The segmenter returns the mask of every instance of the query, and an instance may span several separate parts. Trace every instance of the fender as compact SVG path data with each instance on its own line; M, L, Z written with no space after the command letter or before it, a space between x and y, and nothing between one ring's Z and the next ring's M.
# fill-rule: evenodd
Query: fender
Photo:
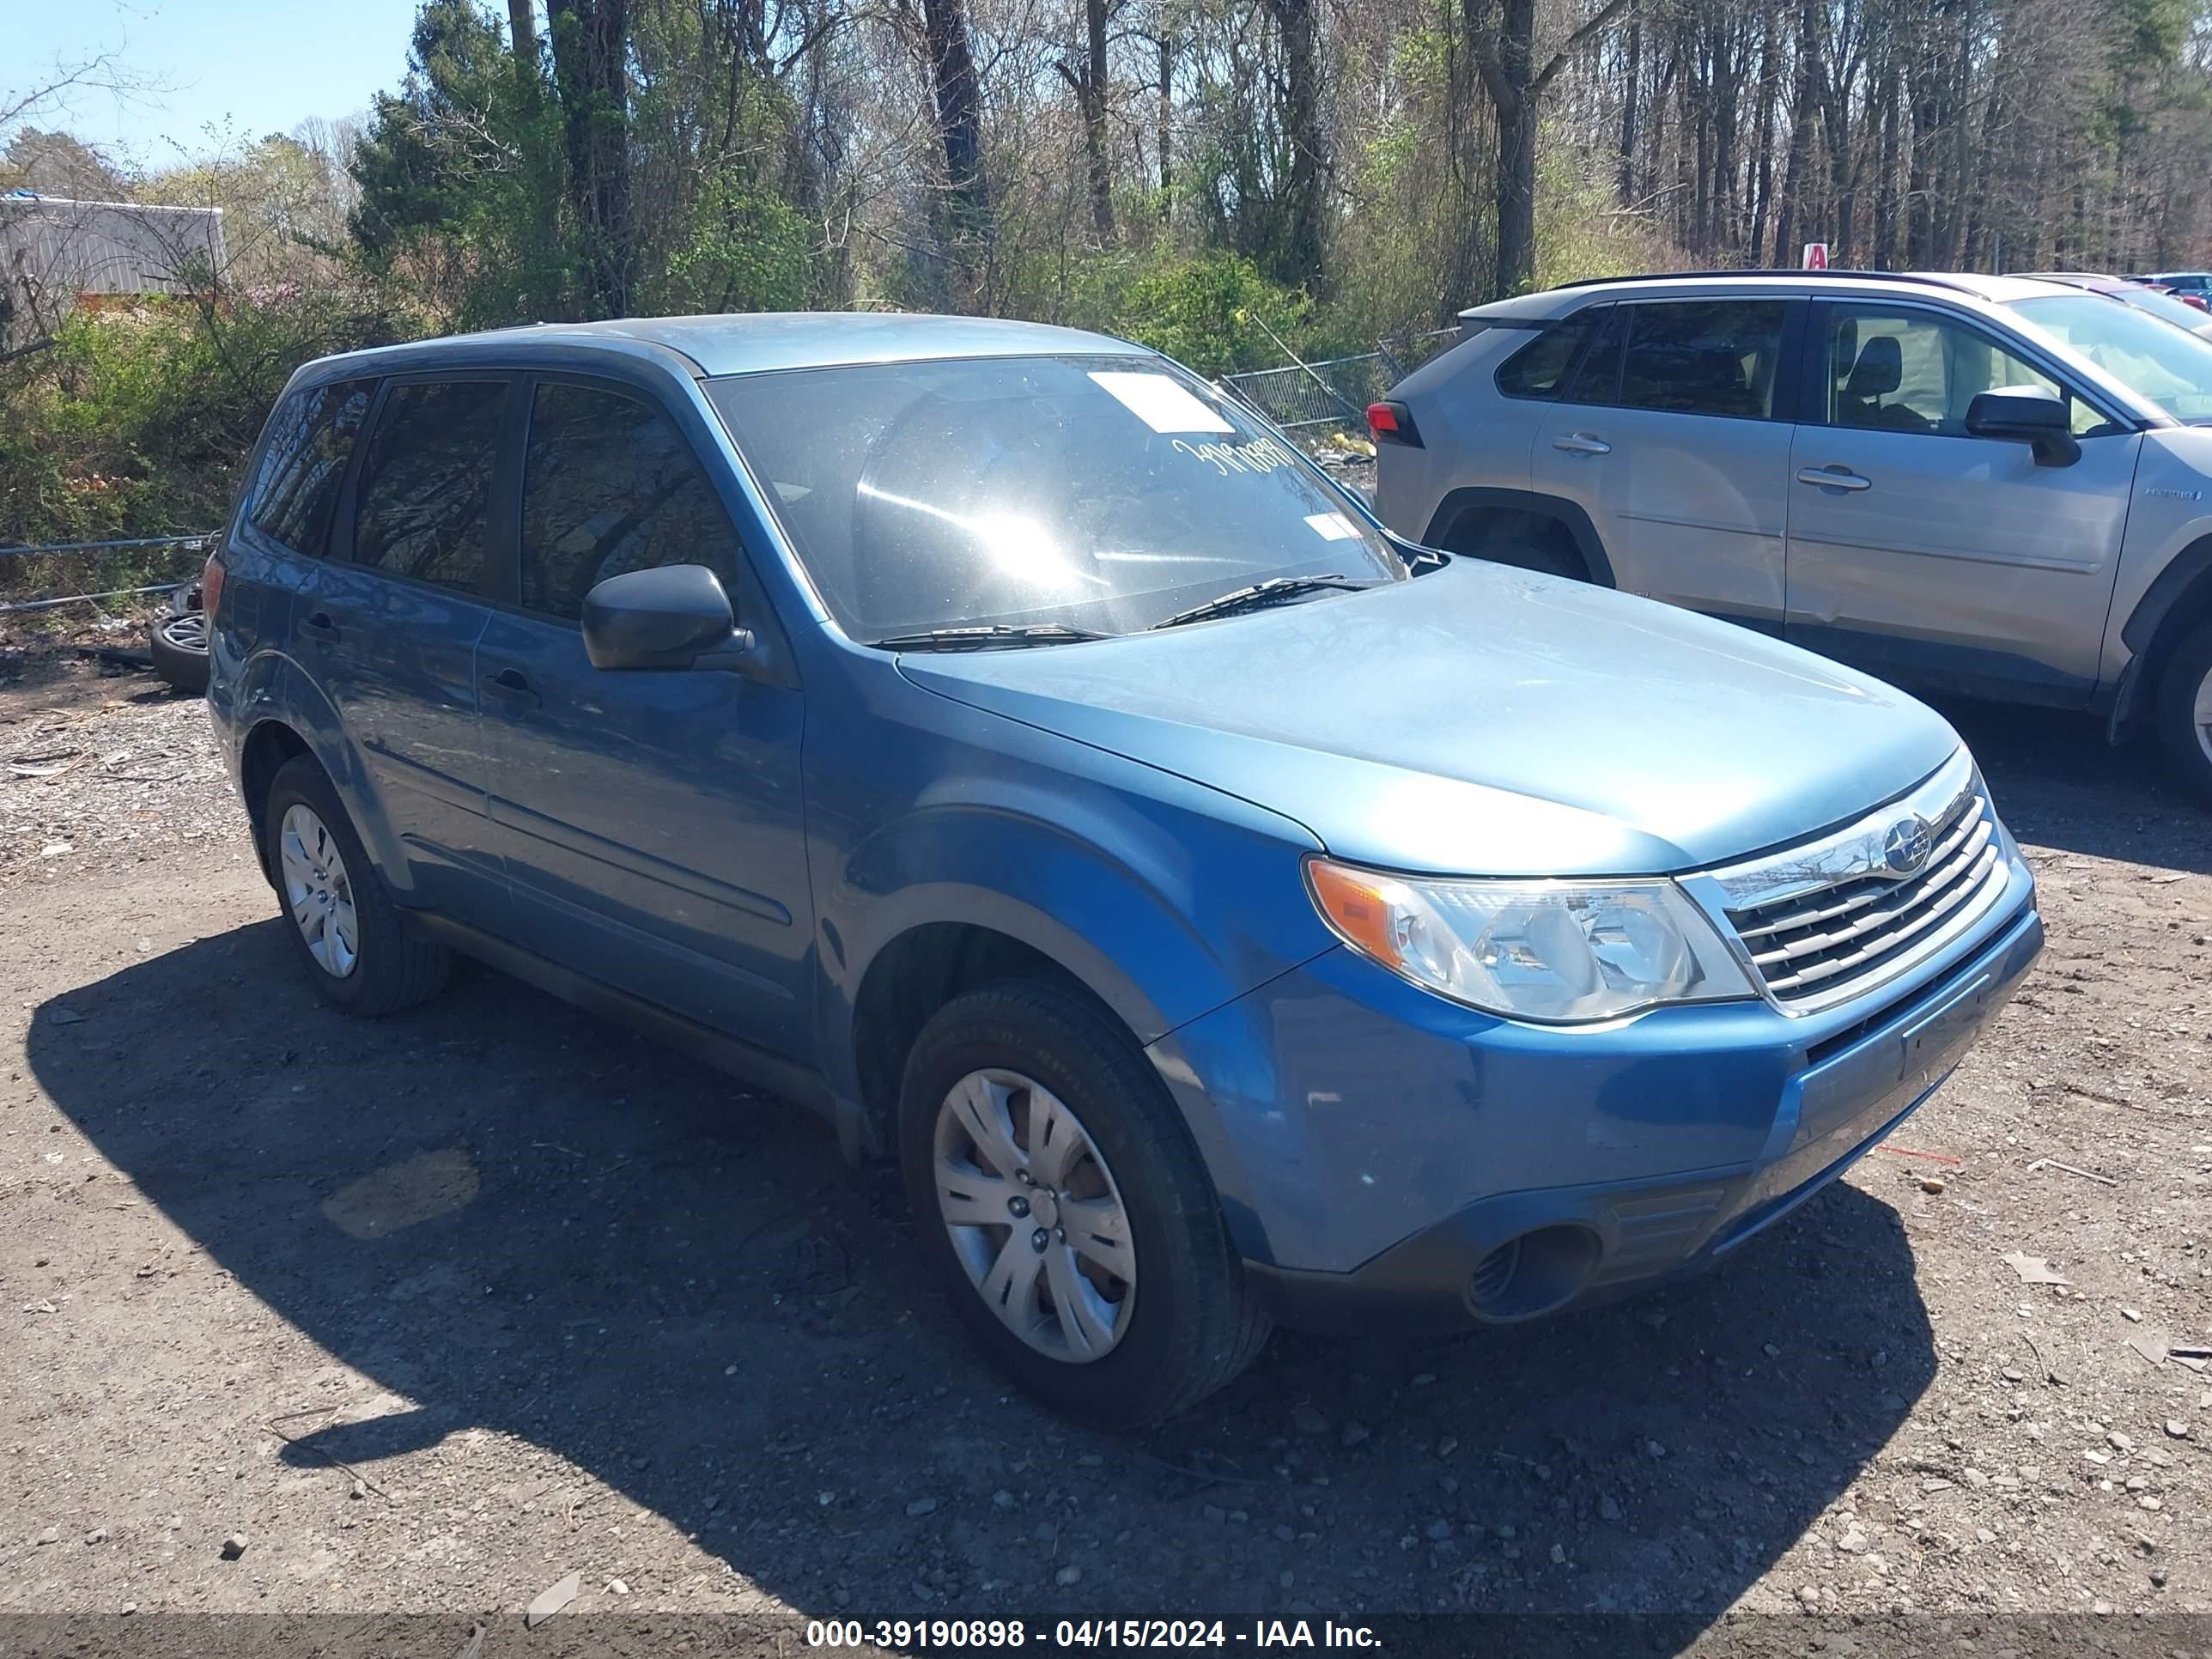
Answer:
M1161 1037L1335 945L1310 905L1284 901L1303 893L1302 855L1317 845L1293 823L1136 763L1095 755L1096 769L1146 775L1150 789L1006 772L922 801L866 836L823 890L821 1004L824 1066L847 1139L860 1136L862 1088L852 1033L860 991L868 969L893 942L923 925L948 924L985 928L1020 943L1059 965L1112 1011L1162 1069L1232 1219L1249 1212L1243 1163L1208 1095L1172 1074ZM1233 880L1194 883L1194 870L1235 870ZM1182 807L1173 796L1205 795L1209 810Z
M1451 490L1443 498L1420 540L1426 545L1443 547L1441 538L1451 530L1463 514L1471 509L1518 511L1555 520L1568 531L1595 583L1611 588L1618 586L1614 572L1595 526L1585 509L1572 501L1530 490L1496 487L1463 487Z
M311 675L295 659L280 650L268 647L249 657L235 678L227 718L234 738L234 774L254 730L267 723L281 723L298 735L331 781L374 862L390 884L392 872L406 872L406 854L391 831L389 820L357 748L347 738L337 712ZM268 849L261 847L262 826L256 822L251 828L265 866Z
M2194 539L2168 561L2147 588L2120 629L2120 638L2131 652L2116 687L2108 726L2108 737L2117 743L2144 713L2156 694L2157 653L2212 605L2212 533ZM2169 619L2175 623L2174 631L2167 632Z

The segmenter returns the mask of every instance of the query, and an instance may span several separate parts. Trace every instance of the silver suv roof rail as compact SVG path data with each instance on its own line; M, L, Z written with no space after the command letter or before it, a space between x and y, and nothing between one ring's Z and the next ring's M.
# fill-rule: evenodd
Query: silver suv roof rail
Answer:
M1747 269L1664 272L1578 279L1553 285L1551 291L1616 283L1706 278L1717 279L1769 278L1780 277L1887 282L1941 287L1971 294L1978 292L1971 283L1948 276L1908 272L1867 270L1833 268L1816 270L1776 268L1750 268Z

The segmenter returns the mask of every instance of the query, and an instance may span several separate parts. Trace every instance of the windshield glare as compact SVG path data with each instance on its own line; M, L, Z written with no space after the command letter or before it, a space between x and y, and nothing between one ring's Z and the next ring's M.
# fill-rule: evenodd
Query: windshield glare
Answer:
M1054 624L1101 633L1132 633L1229 591L1277 576L1338 574L1358 580L1401 580L1408 574L1388 540L1284 441L1198 381L1158 358L1104 356L939 361L769 372L714 380L706 387L832 615L852 637L866 641L951 626Z
M2212 418L2212 345L2194 333L2099 295L2079 294L2013 301L2012 307L2023 319L2178 419L2191 422Z

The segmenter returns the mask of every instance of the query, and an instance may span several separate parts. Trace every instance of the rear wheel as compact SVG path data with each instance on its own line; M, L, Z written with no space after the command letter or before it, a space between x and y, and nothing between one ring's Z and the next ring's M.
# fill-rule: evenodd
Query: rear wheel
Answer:
M2171 775L2204 801L2212 804L2212 621L2207 621L2182 640L2167 662L2160 684L2156 720Z
M956 998L925 1026L908 1061L901 1098L900 1146L908 1196L923 1250L964 1322L1002 1370L1054 1405L1104 1422L1140 1425L1173 1416L1236 1376L1262 1346L1269 1326L1249 1293L1201 1159L1158 1079L1127 1034L1085 997L1045 981L1022 979L997 981Z
M447 951L406 936L398 907L389 899L329 779L313 758L301 755L283 764L272 781L264 809L264 834L275 884L285 911L288 936L318 991L341 1011L365 1017L391 1012L423 1000L443 987L451 965Z
M1464 516L1447 544L1449 550L1475 559L1577 580L1590 580L1590 571L1572 534L1561 521L1534 511L1507 507L1492 513L1472 510Z
M1540 540L1513 539L1488 544L1477 550L1476 556L1486 561L1507 566L1577 580L1589 580L1588 573L1578 552L1563 540Z

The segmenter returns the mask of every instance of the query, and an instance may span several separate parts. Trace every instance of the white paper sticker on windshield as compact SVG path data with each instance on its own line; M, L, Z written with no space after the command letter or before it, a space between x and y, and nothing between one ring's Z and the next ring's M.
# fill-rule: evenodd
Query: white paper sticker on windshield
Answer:
M1153 373L1091 372L1089 377L1159 434L1198 433L1230 434L1236 429L1179 383L1166 375Z
M1358 529L1341 513L1331 512L1307 516L1304 521L1323 539L1331 541L1358 538Z

